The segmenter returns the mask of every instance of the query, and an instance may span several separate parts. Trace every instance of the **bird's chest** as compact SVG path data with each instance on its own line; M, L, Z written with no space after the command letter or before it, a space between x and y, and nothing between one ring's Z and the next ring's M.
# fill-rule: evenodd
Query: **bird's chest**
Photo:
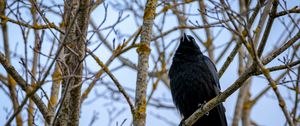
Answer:
M199 62L196 62L192 63L184 63L178 64L173 68L175 68L175 72L176 72L175 76L178 76L178 78L184 79L188 81L188 80L193 81L191 80L196 81L200 81L206 77L208 77L209 72L208 74L207 68L203 63Z
M205 97L209 98L213 95L211 91L213 90L212 83L212 79L209 75L208 67L200 62L196 62L194 63L185 63L177 64L177 66L174 66L174 71L172 72L176 72L171 80L171 87L175 90L177 90L178 96L195 97L200 97L206 99Z
M173 80L179 83L175 83L182 86L190 87L189 86L195 87L193 88L201 86L203 82L208 79L207 73L205 69L205 66L201 65L201 63L200 62L196 62L194 63L183 63L177 64L174 68Z

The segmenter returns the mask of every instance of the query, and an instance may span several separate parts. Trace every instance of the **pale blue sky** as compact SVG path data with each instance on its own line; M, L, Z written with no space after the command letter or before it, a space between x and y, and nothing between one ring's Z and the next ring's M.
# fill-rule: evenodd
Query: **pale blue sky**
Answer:
M116 125L116 121L120 124L124 119L128 120L123 124L126 126L131 123L131 114L123 96L117 95L122 100L117 102L111 99L99 98L91 103L89 102L96 97L95 92L97 91L100 95L106 88L99 83L92 91L91 94L82 107L81 111L80 126L88 125L94 113L95 112L99 113L99 119L95 122L95 126L101 125L106 126L109 124L109 113L111 113L114 119L111 125ZM261 125L268 126L273 126L282 125L286 122L284 116L278 105L278 101L273 98L264 96L254 107L252 110L251 118ZM164 121L160 120L153 115L159 115L176 124L180 123L180 117L177 111L173 109L162 109L149 106L147 109L147 126L157 126L159 125L166 126L170 125ZM24 56L24 48L23 39L18 25L9 23L9 38L11 51L17 47L17 54ZM136 72L129 68L126 67L113 73L125 88L135 89L136 80ZM222 91L231 85L237 78L237 56L234 60L220 80ZM116 26L116 29L122 33L131 34L136 31L137 27L133 21L133 13L124 12L123 17L129 14L128 18ZM8 109L10 113L12 108L10 100L1 90L0 95L0 125L6 122L6 114L5 109ZM275 24L271 31L271 35L268 41L265 52L268 52L272 47L276 45L278 37L283 29L282 25L278 22L275 22ZM171 95L169 89L164 84L160 83L153 97L167 99L163 104L173 105ZM237 92L236 92L224 102L228 122L231 123L235 107ZM267 80L255 77L254 76L252 88L251 87L252 96L256 96L257 93L267 86ZM108 17L103 27L111 25L116 21L119 12L112 7L111 4L108 4ZM103 6L101 5L92 13L91 18L98 24L103 20L104 12ZM95 53L102 61L106 61L109 57L111 53L102 45ZM222 45L230 39L229 33L222 32L216 40L214 40L216 46ZM85 60L89 68L93 71L98 71L100 68L92 58L90 56ZM168 16L167 24L164 27L165 31L178 25L174 16ZM134 49L122 55L137 64L137 55L135 49ZM179 30L165 37L165 42L168 44L173 39L180 36ZM14 58L11 63L24 75L23 71L18 58ZM51 22L59 23L61 19L54 15L46 13L46 15ZM44 45L42 47L43 52L47 53L50 48L49 39L45 39ZM198 8L197 4L189 5L186 8L192 13L196 13ZM287 3L289 3L288 8L300 4L297 0L292 0ZM195 32L203 39L205 39L205 35L202 29ZM114 68L120 65L119 61L115 60L109 68ZM219 70L226 59L224 57L219 64L215 64ZM29 38L29 46L33 46L33 42L32 31ZM50 89L50 82L43 87L48 93ZM278 86L283 95L287 92L286 88ZM197 20L201 23L200 19L193 17L189 17L187 18L193 22ZM116 37L113 33L107 39L111 42ZM3 40L0 39L0 50L3 54ZM26 18L26 15L31 15L29 11L24 10L22 13ZM223 48L215 50L215 55L218 56ZM270 66L279 65L277 59L274 63L273 61ZM152 83L149 83L148 88L148 92L149 94L152 87ZM5 73L3 67L0 66L1 75ZM281 72L274 72L271 76L275 77ZM270 90L267 96L274 96L273 92ZM110 78L106 77L102 80L111 82ZM134 96L134 92L128 91L129 95ZM159 22L161 17L159 15L155 21ZM98 40L96 36L91 40L94 42ZM117 112L110 112L108 111L116 108ZM48 29L45 34L52 36ZM291 103L287 101L288 108L291 108ZM232 7L236 6L236 0L234 0ZM178 42L172 44L172 48L176 46ZM150 69L153 68L153 63L150 63ZM212 33L216 35L218 31L216 30ZM84 83L83 88L84 89L88 86ZM118 114L118 111L124 110L121 114ZM108 31L103 31L103 34L106 35ZM116 43L123 41L116 39ZM154 35L158 35L158 32L154 32ZM109 87L115 88L113 84ZM27 116L24 111L22 115ZM90 46L89 48L94 48L94 46ZM21 95L19 99L24 98ZM224 55L228 56L228 52ZM62 2L57 0L57 3ZM0 33L0 38L3 36ZM204 49L201 45L202 51Z

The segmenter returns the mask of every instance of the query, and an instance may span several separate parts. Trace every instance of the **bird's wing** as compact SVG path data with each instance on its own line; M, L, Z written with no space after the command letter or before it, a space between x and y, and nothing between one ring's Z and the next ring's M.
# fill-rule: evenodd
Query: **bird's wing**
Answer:
M213 63L208 57L204 56L204 60L206 65L207 65L210 72L213 78L216 85L218 92L216 93L219 93L221 88L220 89L219 78L217 72L217 70L214 64ZM226 111L222 103L216 107L215 110L215 112L216 110L219 114L218 113L219 117L215 117L220 119L220 124L217 125L223 126L227 126L227 122L225 114L225 110Z
M209 69L210 72L216 85L219 89L220 91L221 88L220 87L219 80L216 67L215 66L213 63L208 57L204 56L204 60Z

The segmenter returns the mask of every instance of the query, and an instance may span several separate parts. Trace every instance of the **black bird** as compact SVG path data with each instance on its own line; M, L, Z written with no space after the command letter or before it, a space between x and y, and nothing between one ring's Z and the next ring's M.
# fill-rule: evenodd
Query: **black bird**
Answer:
M220 94L220 87L218 75L215 66L209 58L203 55L200 49L195 40L192 36L184 34L181 38L179 47L177 49L173 58L173 62L170 68L169 73L171 91L174 103L183 117L183 120L187 118L192 114L206 102L210 100L219 94ZM227 126L227 123L225 113L225 109L223 105L219 104L205 115L198 120L193 126Z

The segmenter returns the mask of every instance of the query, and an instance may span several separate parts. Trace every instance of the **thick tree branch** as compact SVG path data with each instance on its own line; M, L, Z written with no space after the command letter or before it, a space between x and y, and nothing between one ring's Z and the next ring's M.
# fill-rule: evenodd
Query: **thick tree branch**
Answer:
M31 94L37 89L33 89L30 87L25 85L29 85L26 82L19 74L12 65L8 62L3 53L0 52L0 61L3 66L6 70L14 79L21 88L26 92L27 92L27 95L30 95L32 100L33 100L41 112L45 120L49 123L50 121L50 114L49 116L47 108L46 106L41 99L37 94Z

